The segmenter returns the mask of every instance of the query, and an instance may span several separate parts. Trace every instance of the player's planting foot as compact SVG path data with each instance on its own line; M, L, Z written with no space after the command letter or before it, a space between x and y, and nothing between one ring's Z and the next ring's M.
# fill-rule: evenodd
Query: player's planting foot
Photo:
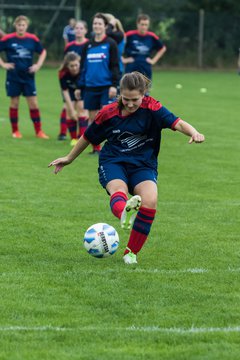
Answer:
M57 139L60 141L66 140L67 137L66 134L59 134Z
M128 200L121 216L121 227L126 230L129 230L132 226L137 213L141 205L141 197L138 195L136 195L134 196Z
M48 137L41 129L36 135L37 138L45 139L49 139L49 135Z
M123 256L124 263L129 265L133 264L137 264L137 255L130 251L128 253Z
M15 138L20 138L18 139L22 138L22 134L18 131L16 131L12 133L12 137Z
M71 146L75 146L77 144L78 140L79 139L72 139L70 143Z

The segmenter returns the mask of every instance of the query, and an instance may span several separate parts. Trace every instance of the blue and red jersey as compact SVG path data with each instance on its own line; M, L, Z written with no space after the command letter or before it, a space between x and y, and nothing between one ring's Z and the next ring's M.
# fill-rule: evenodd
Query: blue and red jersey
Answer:
M155 50L157 52L165 46L163 43L155 33L148 31L145 35L140 34L138 30L131 30L126 33L126 43L124 53L126 57L134 57L134 62L126 65L125 73L126 72L138 71L151 78L151 64L146 62L146 58L150 57Z
M86 40L80 43L79 43L75 40L70 42L65 46L64 51L64 55L68 53L69 52L74 52L78 54L80 57L82 54L83 46L84 48L85 44L89 41L87 38Z
M81 73L79 87L82 88L91 88L108 87L112 86L117 87L119 80L120 75L119 71L118 54L118 50L116 42L111 38L106 36L101 42L96 42L93 38L87 43L85 45L82 52L81 63Z
M29 67L31 67L33 63L33 59L34 53L41 54L44 49L37 36L33 34L27 33L23 36L18 36L16 32L9 34L5 35L0 41L0 52L5 51L7 60L7 62L15 64L15 68L7 71L7 81L23 82L27 82L29 78L33 78L34 74L29 73Z
M84 135L85 139L94 144L99 144L106 140L100 154L100 163L108 162L113 163L126 162L135 166L145 166L156 169L157 167L157 157L160 149L161 137L161 130L165 128L169 128L174 130L175 125L180 119L164 107L160 102L149 96L145 96L140 107L133 113L127 116L121 115L121 109L118 103L116 102L106 106L98 113L94 122L89 126Z

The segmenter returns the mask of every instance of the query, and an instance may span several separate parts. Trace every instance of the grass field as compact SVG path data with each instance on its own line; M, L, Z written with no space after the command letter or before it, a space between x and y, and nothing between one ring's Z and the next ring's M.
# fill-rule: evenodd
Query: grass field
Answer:
M35 138L24 99L21 99L20 128L24 138L20 140L11 138L8 116L8 103L3 86L0 93L1 106L0 121L1 184L0 189L1 223L0 274L1 285L0 304L0 360L73 360L77 359L96 360L139 360L240 359L240 290L239 153L240 77L233 73L167 71L155 73L152 94L168 108L199 129L206 137L206 143L189 145L186 136L165 129L159 160L159 202L157 215L149 240L138 257L139 264L135 270L123 264L122 253L128 239L109 210L108 197L97 181L97 158L89 156L88 151L56 177L46 165L55 158L66 154L70 149L69 142L56 141L61 103L56 70L43 68L37 76L38 92L44 130L52 137L48 142ZM112 258L99 260L88 255L82 245L83 234L90 225L97 222L107 222L117 228L121 241L120 249ZM1 70L0 76L2 85L6 74ZM176 83L182 83L182 90L175 89ZM207 93L199 93L202 87L207 88Z

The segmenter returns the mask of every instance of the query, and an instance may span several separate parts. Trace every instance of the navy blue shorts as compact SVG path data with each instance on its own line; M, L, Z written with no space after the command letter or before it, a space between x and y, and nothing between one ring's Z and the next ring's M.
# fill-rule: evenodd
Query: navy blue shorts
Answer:
M88 110L98 110L102 108L102 106L109 104L111 101L112 103L112 99L109 99L109 88L106 88L102 89L102 88L98 90L93 90L85 89L84 92L83 97L84 95L84 108Z
M22 95L26 97L36 96L37 94L36 90L35 79L34 78L30 78L27 82L16 82L7 80L6 83L6 88L7 96L12 97L16 97Z
M143 181L150 180L154 182L157 183L157 178L158 174L156 169L145 167L139 167L126 163L107 163L101 164L100 162L98 170L99 176L99 181L103 188L106 188L107 184L112 180L119 179L123 180L127 185L129 190L129 194L133 194L134 187Z

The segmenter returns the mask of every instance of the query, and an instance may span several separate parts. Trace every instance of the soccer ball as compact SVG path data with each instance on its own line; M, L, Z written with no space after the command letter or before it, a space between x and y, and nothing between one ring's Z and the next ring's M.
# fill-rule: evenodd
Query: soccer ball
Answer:
M93 256L99 258L107 257L114 254L117 250L119 245L119 237L117 231L112 226L105 223L98 223L89 227L86 232L84 236L84 246L88 253Z

